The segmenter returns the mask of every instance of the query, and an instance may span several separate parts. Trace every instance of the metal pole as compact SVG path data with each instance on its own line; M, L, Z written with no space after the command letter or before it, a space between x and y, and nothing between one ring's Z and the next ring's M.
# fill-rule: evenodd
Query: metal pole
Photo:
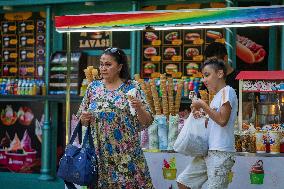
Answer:
M236 29L234 28L225 28L226 32L226 45L228 53L228 63L234 68L236 68ZM233 7L235 5L233 1L231 0L226 0L226 6L229 7Z
M42 142L41 163L41 171L40 169L41 174L39 178L41 180L51 180L55 178L51 176L51 170L50 161L51 157L50 138L51 129L49 119L50 118L49 113L49 102L47 97L45 97L44 104L44 113L45 117L44 118L44 122L42 130L43 134L42 135ZM51 40L50 42L51 24L51 8L50 6L46 6L46 47L45 68L45 76L46 92L45 96L49 94L48 88L49 84L49 75L50 55L50 48Z
M66 125L65 127L66 131L65 136L66 134L66 144L68 144L69 140L69 136L70 118L70 81L71 63L71 34L69 31L67 34L67 80L66 85L67 83L66 90Z
M134 31L131 31L131 75L132 79L137 70L136 69L136 55L137 49L136 34L138 34ZM136 11L137 9L137 3L136 1L132 1L132 11Z

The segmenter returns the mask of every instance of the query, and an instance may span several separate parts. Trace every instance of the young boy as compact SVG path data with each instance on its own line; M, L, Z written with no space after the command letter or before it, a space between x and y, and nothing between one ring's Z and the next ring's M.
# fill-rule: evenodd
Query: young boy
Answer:
M205 61L201 67L204 78L204 82L210 93L215 94L215 95L209 106L205 102L200 99L193 101L191 106L194 117L197 118L201 116L200 108L209 116L208 124L207 125L209 137L208 139L209 147L208 155L205 157L195 157L192 162L177 178L179 189L200 189L204 183L208 180L208 189L225 189L228 185L228 174L233 166L235 161L234 152L235 152L234 143L234 123L237 116L237 97L234 89L226 84L226 69L224 61L216 58L212 58Z

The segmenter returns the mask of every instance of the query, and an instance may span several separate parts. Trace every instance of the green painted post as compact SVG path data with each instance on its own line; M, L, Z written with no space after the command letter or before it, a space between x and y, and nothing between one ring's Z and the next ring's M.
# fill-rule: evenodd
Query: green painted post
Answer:
M49 102L47 96L44 101L44 113L45 115L44 122L42 130L43 134L42 146L41 161L41 171L40 169L41 174L39 178L41 180L51 180L55 178L51 176L50 160L51 156L50 157L51 152L50 143L51 145L50 139L51 141L50 134L51 131L49 119L50 118L49 113ZM49 83L49 74L50 56L50 46L51 42L50 38L51 26L51 8L50 6L46 6L46 45L45 74L46 94L44 95L48 95L49 91L48 89Z
M236 29L234 28L225 28L226 34L226 45L228 53L228 63L234 68L236 68ZM226 0L226 5L227 7L231 7L235 6L234 1L228 0Z
M276 70L276 62L277 40L277 30L276 26L273 26L269 27L269 47L268 64L268 70ZM273 1L271 1L271 5L277 5L277 2ZM282 44L281 46L283 46Z
M58 123L58 102L51 102L50 107L51 117L52 119L51 124L52 122L51 129L51 139L52 137L51 144L51 175L54 177L56 177L57 155L57 141Z
M131 31L131 75L132 79L133 77L137 70L136 71L136 66L137 60L136 58L137 46L136 36L137 32L135 31ZM132 1L132 11L136 11L137 9L137 3L136 1Z

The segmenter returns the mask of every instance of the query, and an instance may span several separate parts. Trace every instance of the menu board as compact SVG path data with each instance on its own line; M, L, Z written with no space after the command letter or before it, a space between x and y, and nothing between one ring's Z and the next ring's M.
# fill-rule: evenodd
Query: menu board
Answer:
M146 30L142 32L142 57L141 72L141 76L145 78L150 77L154 72L165 73L168 75L172 75L176 73L180 73L180 75L187 76L191 76L197 72L201 63L204 59L203 53L207 45L215 41L225 43L224 35L225 33L224 29L195 29L193 30L170 30L162 31Z
M1 55L2 59L1 61L0 76L5 78L42 78L44 75L45 49L45 27L44 14L27 12L25 13L8 13L0 16L1 20Z

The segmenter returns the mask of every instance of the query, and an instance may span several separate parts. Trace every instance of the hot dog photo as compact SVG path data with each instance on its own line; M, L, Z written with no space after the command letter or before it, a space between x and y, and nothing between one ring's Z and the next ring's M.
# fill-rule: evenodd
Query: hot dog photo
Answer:
M266 52L262 45L258 44L245 36L237 35L236 48L236 55L244 62L248 64L253 64L261 62L265 57L267 53Z
M206 43L211 43L219 39L222 39L224 36L224 30L222 29L209 29L207 30L206 31Z
M269 41L269 29L267 28L253 27L255 28L238 28L236 36L236 65L238 70L267 70L268 68L268 63Z

